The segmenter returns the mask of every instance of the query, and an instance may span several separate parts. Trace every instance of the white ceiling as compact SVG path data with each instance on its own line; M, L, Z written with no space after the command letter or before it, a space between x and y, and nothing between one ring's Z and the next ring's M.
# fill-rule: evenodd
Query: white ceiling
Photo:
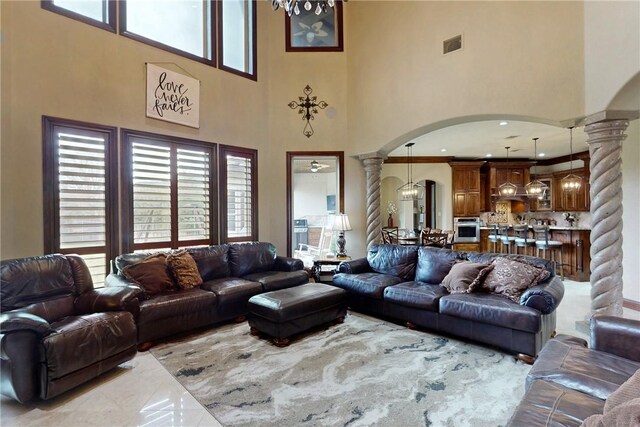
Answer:
M505 158L507 151L504 147L510 146L509 158L534 158L534 143L532 138L538 137L538 149L539 159L559 157L570 153L569 134L569 129L543 124L517 121L508 121L506 125L500 125L498 121L493 120L460 124L437 130L421 136L409 142L414 142L412 156L453 156L466 159L488 159L487 154L491 154L493 158ZM576 127L573 131L573 153L587 151L588 147L586 143L587 137L583 127ZM407 156L407 149L404 145L392 151L389 156ZM544 156L539 155L544 152Z

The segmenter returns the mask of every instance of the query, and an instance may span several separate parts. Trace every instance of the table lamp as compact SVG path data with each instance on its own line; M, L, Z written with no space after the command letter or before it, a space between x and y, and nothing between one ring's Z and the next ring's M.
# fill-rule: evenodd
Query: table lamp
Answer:
M339 231L339 237L337 241L338 249L337 258L347 258L346 249L345 251L346 240L344 237L344 232L352 230L349 220L347 215L340 213L335 216L334 221L332 226L332 230Z

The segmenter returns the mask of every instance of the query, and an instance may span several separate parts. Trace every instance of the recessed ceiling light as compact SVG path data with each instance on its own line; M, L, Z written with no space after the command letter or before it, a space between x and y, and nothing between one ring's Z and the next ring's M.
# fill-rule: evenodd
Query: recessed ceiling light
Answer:
M539 153L538 156L540 157L544 157L545 155L545 153Z
M493 154L490 153L486 154L486 157L492 157L492 155Z
M448 151L447 150L446 148L443 148L439 151L444 152Z
M499 122L499 125L502 126L508 125L508 122L504 120L503 120Z

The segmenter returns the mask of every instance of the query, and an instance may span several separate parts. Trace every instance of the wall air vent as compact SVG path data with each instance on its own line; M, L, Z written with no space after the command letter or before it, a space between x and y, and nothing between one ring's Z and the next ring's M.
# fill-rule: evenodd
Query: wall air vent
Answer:
M444 41L443 44L443 54L446 54L462 49L462 35L458 35L456 36L451 38Z

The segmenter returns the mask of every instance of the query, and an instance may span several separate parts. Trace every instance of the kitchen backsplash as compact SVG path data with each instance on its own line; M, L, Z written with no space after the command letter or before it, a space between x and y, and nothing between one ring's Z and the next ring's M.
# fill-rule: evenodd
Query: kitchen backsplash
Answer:
M590 212L543 212L511 213L511 202L496 202L495 212L481 213L480 220L482 225L501 224L507 223L511 225L522 222L531 223L535 220L541 220L548 224L560 226L570 226L570 222L566 220L567 214L571 214L575 219L573 226L580 227L591 228L591 216Z

